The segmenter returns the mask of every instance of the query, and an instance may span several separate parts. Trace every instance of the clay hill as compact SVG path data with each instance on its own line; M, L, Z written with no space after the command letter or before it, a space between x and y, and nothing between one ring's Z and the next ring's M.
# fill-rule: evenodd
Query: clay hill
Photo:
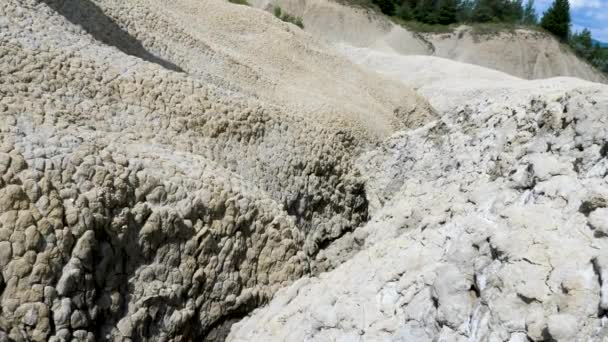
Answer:
M274 17L268 3L234 4L224 0L4 0L0 5L0 341L602 341L608 338L608 89L602 76L550 39L528 31L481 38L465 27L452 34L420 36L369 12L325 0L282 1L283 12L303 17L304 29ZM492 53L502 39L523 46L511 56Z

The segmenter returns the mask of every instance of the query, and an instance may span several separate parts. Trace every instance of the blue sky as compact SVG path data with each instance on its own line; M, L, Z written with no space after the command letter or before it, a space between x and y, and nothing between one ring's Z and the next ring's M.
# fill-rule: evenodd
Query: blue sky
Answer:
M572 23L572 27L573 31L579 31L586 27L592 32L593 38L604 42L608 42L608 0L570 0ZM543 12L549 7L553 0L536 0L537 13L539 14L539 18L541 17Z

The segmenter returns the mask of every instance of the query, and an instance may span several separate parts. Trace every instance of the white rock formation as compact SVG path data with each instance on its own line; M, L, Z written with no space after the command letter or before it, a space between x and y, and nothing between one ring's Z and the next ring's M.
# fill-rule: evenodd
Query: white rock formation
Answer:
M552 79L541 81L523 81L489 71L479 72L480 82L470 75L480 68L429 58L424 68L412 58L343 47L343 51L362 64L413 82L441 112L441 119L415 130L395 134L379 148L362 156L357 164L365 177L372 221L342 239L360 249L349 253L352 257L332 271L313 278L305 278L278 293L268 306L255 311L251 316L233 326L230 341L608 341L607 295L608 243L604 229L608 204L608 87L573 79ZM331 249L324 252L326 258L335 258L341 255ZM433 73L453 75L445 83ZM484 80L494 78L493 85Z

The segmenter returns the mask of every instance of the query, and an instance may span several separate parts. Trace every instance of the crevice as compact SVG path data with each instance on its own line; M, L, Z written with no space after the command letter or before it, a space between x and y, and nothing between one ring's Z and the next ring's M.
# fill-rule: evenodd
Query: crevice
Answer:
M433 296L431 297L432 303L435 309L438 309L439 305L439 301L437 297Z
M550 333L548 329L548 328L545 327L542 332L542 334L543 342L558 342Z
M195 338L194 340L206 342L224 342L230 332L231 326L246 317L254 308L240 308L237 310L229 313L223 316L217 320L206 329L201 335L201 339Z
M569 294L569 289L567 287L566 288L562 282L560 285L560 287L562 294L567 295Z
M360 225L364 224L369 221L369 202L368 202L364 187L361 183L356 185L354 190L349 193L356 199L356 203L353 207L353 214L357 214L361 216L361 221L358 226L349 225L349 226L343 228L339 235L327 238L317 242L317 247L314 256L315 256L321 251L329 247L334 242L349 233L352 233ZM322 205L318 205L307 209L307 211L314 212L322 212L329 203ZM289 215L294 215L295 213L288 210ZM295 215L297 219L301 221L302 217Z
M469 289L469 292L474 295L475 298L480 298L480 291L476 284L476 282L472 283Z
M573 169L576 173L580 173L582 169L581 170L581 166L583 163L583 159L579 157L578 159L577 157L573 163Z
M1 297L3 293L6 286L2 273L0 271L0 297Z
M124 30L112 19L103 12L103 10L90 0L37 0L45 4L72 23L81 27L95 39L107 45L114 46L124 53L161 66L166 69L178 72L185 72L182 68L171 62L157 56L148 51L141 43L141 42Z
M602 146L599 152L602 158L606 158L608 155L608 142L605 142Z
M529 304L534 303L532 302L542 303L541 301L536 298L532 297L528 297L519 293L517 295L518 298L524 302L524 303Z
M594 232L593 234L595 238L604 238L608 236L608 234L607 234L602 231L598 230L594 230ZM591 225L588 226L592 227Z
M602 274L602 267L601 267L597 258L592 258L591 261L593 271L597 277L599 285L600 293L599 292L600 299L602 296L602 292L601 294L602 289L605 279L603 279ZM608 315L608 311L601 307L601 304L598 304L598 318L600 318Z
M583 214L588 217L590 213L599 208L603 208L607 207L607 203L608 204L606 200L602 198L597 197L582 202L580 207L579 208L579 212Z
M489 246L492 259L495 260L504 261L508 262L508 257L506 257L504 253L494 246L492 244L489 237L486 240Z
M546 266L541 264L536 263L525 257L521 259L523 261L528 263L529 264L539 266Z

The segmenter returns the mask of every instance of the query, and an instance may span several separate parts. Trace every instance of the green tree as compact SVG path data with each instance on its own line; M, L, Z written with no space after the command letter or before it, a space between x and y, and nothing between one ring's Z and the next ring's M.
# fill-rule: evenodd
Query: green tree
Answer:
M575 51L578 54L586 59L590 60L593 59L594 55L597 55L597 51L594 46L591 34L589 30L585 28L580 33L574 33L570 39L570 45Z
M395 5L392 0L373 0L373 4L374 2L380 8L381 12L385 14L386 15L391 16L394 14L395 10Z
M593 65L603 72L608 74L608 48L603 48L598 44L596 43L593 50L593 56L591 60L590 61L592 65Z
M501 22L510 22L514 23L520 21L523 15L523 11L522 0L477 0L473 9L472 16L472 21L479 22L488 22L492 21Z
M475 0L464 0L460 2L459 8L457 12L457 21L460 22L469 22L473 19L472 18L473 11L475 7Z
M436 4L435 0L419 0L419 1L414 11L414 18L418 21L425 23L432 24L438 24L438 16Z
M534 0L527 0L526 4L524 8L521 23L525 25L536 25L538 22L538 18L536 13L535 8Z
M413 10L409 2L408 1L404 1L397 9L395 14L400 18L407 21L410 20L414 19L414 15Z
M473 9L471 17L472 21L477 22L488 22L496 20L495 13L496 12L493 5L494 1L492 0L477 0L477 1Z
M564 40L568 38L570 31L571 18L570 13L570 6L568 0L555 0L544 14L541 20L541 26L558 37Z
M511 22L513 23L521 21L524 11L522 0L514 0L510 1L508 0L504 3L505 9L504 18L501 18L505 21Z
M458 0L439 0L437 7L438 7L437 12L437 19L438 23L444 25L448 25L457 22L457 13L459 9L460 5Z

